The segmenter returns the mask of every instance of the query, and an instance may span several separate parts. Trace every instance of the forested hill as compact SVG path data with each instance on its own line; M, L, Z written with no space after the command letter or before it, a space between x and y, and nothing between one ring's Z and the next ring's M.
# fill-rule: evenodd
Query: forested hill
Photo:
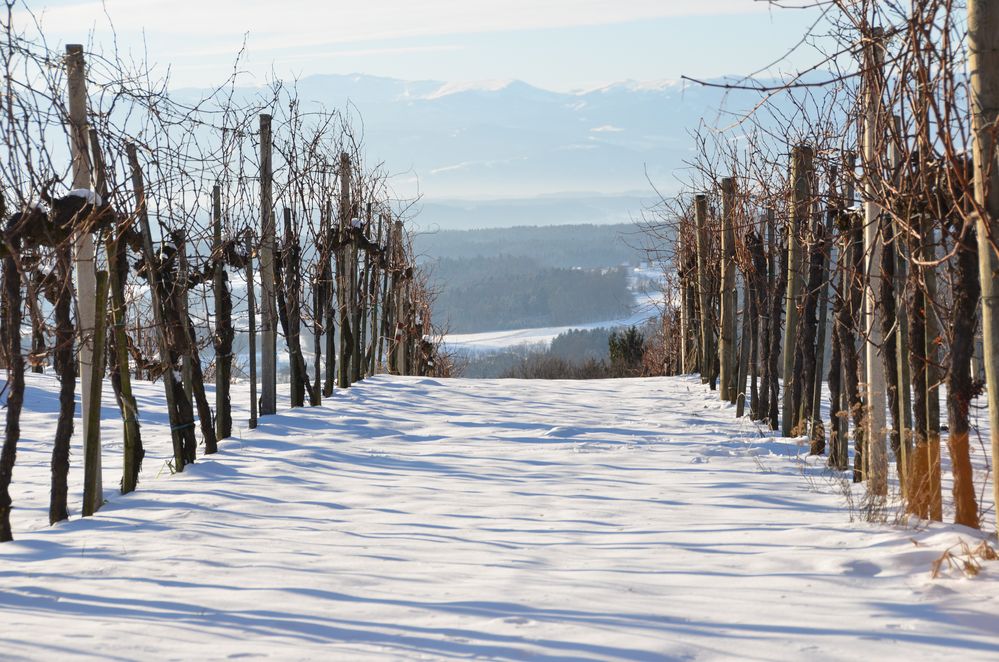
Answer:
M568 325L625 317L630 313L634 298L628 287L628 272L626 268L580 269L544 267L531 257L503 256L484 258L442 259L434 263L433 279L440 291L433 308L435 323L456 333Z
M418 234L414 240L415 254L424 262L444 258L496 257L504 255L532 258L539 266L569 268L602 268L627 264L635 266L645 258L640 246L642 237L637 224L629 224L588 225L530 226L468 230L451 230Z
M531 226L442 232L418 235L415 240L415 251L439 294L433 306L434 322L454 333L462 333L582 324L621 318L630 315L635 296L629 289L628 269L639 264L645 258L640 245L639 229L635 224L581 225Z

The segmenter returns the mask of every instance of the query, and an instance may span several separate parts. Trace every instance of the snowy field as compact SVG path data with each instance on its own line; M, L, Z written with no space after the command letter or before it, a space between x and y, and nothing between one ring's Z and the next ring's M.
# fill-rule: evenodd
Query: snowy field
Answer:
M659 292L647 292L633 291L634 298L631 315L617 319L571 325L459 334L447 334L443 340L447 349L474 352L488 352L526 346L548 346L560 334L574 330L589 330L603 328L612 329L634 325L639 326L660 316L663 305L663 294ZM662 277L662 273L656 270L645 267L632 269L630 278L633 288L640 279L659 281Z
M959 540L977 543L976 533L950 525L908 527L852 522L838 480L804 458L805 448L765 436L692 378L573 382L370 379L321 408L284 412L222 444L220 453L173 477L163 466L169 449L160 385L137 384L148 454L138 492L123 498L116 494L121 452L114 409L106 407L104 471L108 502L96 517L46 526L48 463L56 407L55 380L29 374L23 441L14 475L15 543L0 545L0 656L4 659L199 659L254 658L338 660L481 659L516 660L995 660L999 654L999 567L992 562L973 580L953 571L931 580L931 563ZM79 510L80 448L74 447L73 506ZM244 421L246 388L236 386L237 418Z

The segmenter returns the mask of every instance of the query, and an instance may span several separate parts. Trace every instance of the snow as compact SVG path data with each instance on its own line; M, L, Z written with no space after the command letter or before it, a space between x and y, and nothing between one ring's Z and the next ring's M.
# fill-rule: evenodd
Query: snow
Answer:
M440 87L423 98L427 100L433 100L452 95L469 92L488 92L493 93L498 92L512 85L515 81L508 79L497 79L490 80L444 83Z
M960 539L976 544L977 533L951 525L894 526L851 522L836 476L827 476L794 440L770 438L693 378L587 381L446 380L376 376L337 396L328 406L289 411L284 389L278 416L264 417L255 431L245 429L247 386L234 386L236 437L220 443L221 452L174 476L164 469L171 452L161 384L135 383L148 454L137 493L123 497L113 493L122 446L109 385L104 395L105 483L110 500L95 517L46 526L48 459L58 398L55 378L29 374L20 450L13 483L15 542L0 545L0 634L5 658L217 659L250 656L284 659L355 659L650 660L673 659L994 659L999 642L999 587L995 562L973 580L954 573L930 579L931 562ZM80 504L79 435L74 437L73 510Z
M603 328L609 329L634 325L640 325L658 316L659 312L655 304L662 297L654 296L642 296L633 313L629 316L613 320L561 326L445 335L444 343L450 349L462 349L481 352L498 350L527 345L549 345L558 335L573 330L585 330Z
M610 329L635 325L639 326L659 316L663 300L662 293L649 293L635 291L631 315L617 319L570 325L458 334L447 334L444 338L444 344L451 350L457 349L475 352L488 352L526 346L547 346L560 334L574 330ZM633 288L640 279L660 280L661 272L647 267L633 268L630 278Z
M90 204L97 206L102 205L102 198L98 193L92 190L83 188L75 189L68 192L67 197L76 197L84 199Z

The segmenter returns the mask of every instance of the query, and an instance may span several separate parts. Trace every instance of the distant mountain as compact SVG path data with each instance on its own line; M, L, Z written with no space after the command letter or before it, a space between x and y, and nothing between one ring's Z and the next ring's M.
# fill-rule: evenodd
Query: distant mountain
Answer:
M311 101L331 107L355 106L363 120L364 138L370 160L384 162L395 177L393 185L403 198L423 193L425 205L420 224L459 227L544 223L621 222L641 209L640 195L620 196L621 192L652 192L646 175L667 193L675 186L675 173L693 153L689 132L705 118L712 123L721 104L738 107L732 92L672 82L624 82L603 87L567 93L544 90L519 81L496 81L469 84L401 80L364 75L317 75L301 79L296 85L305 109ZM544 201L526 199L566 191L584 192ZM742 92L743 107L749 107L758 95ZM549 219L554 202L572 205L573 211L559 207ZM480 201L468 208L467 199ZM524 219L510 218L519 211Z

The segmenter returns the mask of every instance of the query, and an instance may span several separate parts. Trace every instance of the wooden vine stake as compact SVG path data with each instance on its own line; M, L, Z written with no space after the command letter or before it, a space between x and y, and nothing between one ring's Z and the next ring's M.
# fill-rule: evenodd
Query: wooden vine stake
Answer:
M878 152L883 138L880 77L883 60L883 34L880 29L874 29L865 49L865 61L867 65L863 143L864 182L866 190L864 206L864 240L867 286L865 291L866 369L867 400L866 405L866 473L869 494L884 498L888 490L888 465L886 435L887 422L885 414L887 403L887 390L885 368L879 353L884 340L881 319L882 312L878 302L881 291L883 239L881 229L881 209L876 201L876 191L880 175L876 170L880 161Z
M81 400L83 420L90 421L92 411L99 417L101 406L101 390L90 389L94 371L103 373L103 366L95 363L95 327L97 316L96 298L97 290L94 241L90 232L83 231L74 238L74 256L76 269L78 306L78 329L80 334L79 363L83 387ZM92 172L87 146L87 93L83 47L78 44L66 44L66 53L70 139L74 189L92 189ZM83 433L84 456L98 463L88 469L95 477L91 495L99 503L103 501L101 477L100 425L92 428L85 423ZM86 450L92 445L96 446L96 452Z
M84 482L82 516L91 516L99 510L103 502L100 454L100 444L91 443L84 446ZM106 337L106 316L103 312L95 317L94 335L93 339L94 351L93 358L95 367L104 365L104 356ZM95 300L97 310L106 311L108 294L108 272L99 270L96 274L97 290ZM100 407L90 409L84 422L85 433L90 435L91 440L99 438L101 417ZM103 370L96 369L91 372L90 383L83 383L84 393L88 388L91 395L91 402L100 401L100 394L103 384Z

